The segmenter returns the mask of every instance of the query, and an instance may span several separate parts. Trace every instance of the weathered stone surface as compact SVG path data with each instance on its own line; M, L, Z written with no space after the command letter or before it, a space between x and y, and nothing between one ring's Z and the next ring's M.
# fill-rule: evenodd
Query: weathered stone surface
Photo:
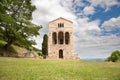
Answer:
M79 58L78 56L74 54L73 47L73 22L70 21L60 17L60 18L57 19L50 22L49 21L49 26L48 41L48 54L47 59L79 59Z

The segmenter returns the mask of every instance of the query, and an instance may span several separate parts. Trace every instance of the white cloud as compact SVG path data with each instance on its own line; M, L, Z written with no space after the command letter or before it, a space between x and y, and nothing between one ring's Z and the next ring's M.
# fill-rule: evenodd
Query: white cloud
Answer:
M120 2L117 0L96 0L98 1L94 0L87 0L92 4L90 5L97 7L95 6L99 6L105 9L105 11L107 11L111 9L109 8L115 5L120 6Z
M91 31L91 32L95 31L96 32L100 32L100 29L98 25L99 25L99 20L91 21L90 22L88 18L80 18L75 21L77 21L76 25L77 24L74 29L75 29L76 34L77 33L82 33L80 32L86 33Z
M116 49L120 49L120 46L117 44L120 44L120 38L116 36L112 35L108 36L95 36L95 34L99 34L101 31L101 29L99 27L100 21L98 20L90 21L90 19L86 16L94 14L95 12L94 6L101 6L102 8L102 4L103 0L96 0L98 1L91 0L91 5L84 6L86 5L80 0L75 0L74 4L73 2L72 4L72 0L32 0L32 4L36 6L37 9L33 12L33 18L32 22L36 23L34 24L42 25L43 27L40 31L40 37L39 35L36 39L35 37L37 43L36 47L41 49L42 39L43 35L47 33L48 33L48 22L55 19L59 17L63 17L72 21L73 21L74 25L74 42L75 44L74 49L75 51L81 58L86 57L105 57L109 55L107 54L110 54L112 50ZM84 11L77 13L83 17L81 18L77 17L76 10L74 7L76 5L80 5L84 7ZM109 5L106 1L109 1L107 0L105 0L104 6L105 5L108 6L104 8L106 8L112 6L114 1L116 1L117 0L113 0L111 4ZM109 24L109 20L108 22L106 22L101 26L104 26ZM114 20L111 21L116 24L116 21ZM114 3L114 5L116 4L118 3ZM110 1L112 0L109 0Z
M81 1L83 0L74 0L74 4L78 6L81 6L82 7L86 5Z
M33 15L33 19L32 22L39 25L42 25L43 28L40 30L40 37L39 35L36 39L35 37L37 43L36 47L40 48L41 50L41 47L43 35L48 33L48 22L59 17L63 17L67 19L69 19L73 21L74 21L74 20L76 17L73 13L69 12L66 8L68 7L67 5L65 9L65 7L63 7L60 3L61 0L33 0L31 1L33 5L35 5L37 9L33 12L32 17ZM70 6L70 1L69 4Z
M106 21L102 24L102 27L106 29L104 30L110 31L114 28L120 28L120 17L116 17L118 18L111 18L110 20Z
M81 54L79 55L83 58L89 58L87 57L94 58L94 57L101 58L105 58L109 56L113 50L115 50L120 49L120 37L118 37L114 35L109 35L111 36L84 36L86 37L82 36L79 38L82 38L76 41L77 45L76 43L74 50L75 48L76 53Z
M83 9L83 13L86 15L91 15L95 13L95 10L93 6L87 6Z

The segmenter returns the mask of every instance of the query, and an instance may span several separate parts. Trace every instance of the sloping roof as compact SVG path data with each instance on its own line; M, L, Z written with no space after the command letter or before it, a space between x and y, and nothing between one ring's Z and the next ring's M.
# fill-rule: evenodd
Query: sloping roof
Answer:
M71 23L73 23L73 22L64 18L60 17L56 19L49 22L50 23L60 19L63 19Z

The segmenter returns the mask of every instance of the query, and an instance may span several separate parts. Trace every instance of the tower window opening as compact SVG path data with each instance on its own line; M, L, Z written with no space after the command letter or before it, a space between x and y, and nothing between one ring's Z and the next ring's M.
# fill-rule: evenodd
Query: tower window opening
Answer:
M69 32L65 32L65 44L69 44L70 41L69 36Z
M63 32L59 32L58 35L58 42L59 44L63 44L64 43L64 39Z
M58 23L58 28L64 27L64 23Z
M52 36L52 40L53 44L57 44L57 33L55 32L53 32Z

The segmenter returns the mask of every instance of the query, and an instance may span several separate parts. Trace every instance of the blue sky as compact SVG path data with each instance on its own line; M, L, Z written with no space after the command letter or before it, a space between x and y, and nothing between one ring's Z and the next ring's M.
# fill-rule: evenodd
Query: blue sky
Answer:
M33 12L33 18L32 22L38 25L42 25L43 27L40 31L40 36L36 37L35 39L37 43L36 47L41 49L41 47L42 39L43 35L48 33L48 22L57 18L62 17L67 19L73 21L74 25L73 27L74 33L74 52L79 55L80 58L104 58L108 57L111 53L112 51L120 49L120 0L31 0L32 4L36 6L37 9Z

